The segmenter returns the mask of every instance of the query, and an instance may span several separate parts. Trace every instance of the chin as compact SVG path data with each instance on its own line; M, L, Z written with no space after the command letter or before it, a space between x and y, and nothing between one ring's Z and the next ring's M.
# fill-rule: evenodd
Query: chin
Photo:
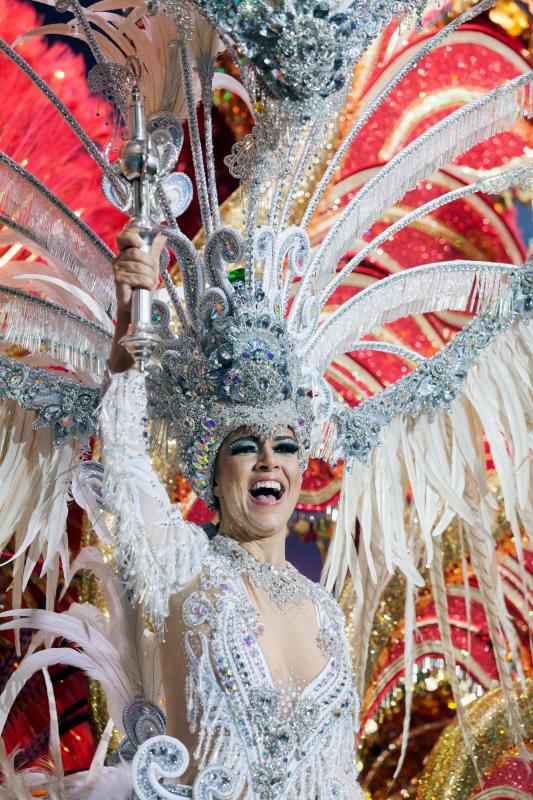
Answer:
M287 503L283 503L283 507L269 506L262 506L252 502L248 504L248 524L255 530L263 535L267 536L275 533L286 526L294 510L295 504L289 509Z
M267 537L276 533L282 528L286 526L287 522L286 518L284 516L282 519L259 515L251 515L248 520L248 524L250 528L262 536Z

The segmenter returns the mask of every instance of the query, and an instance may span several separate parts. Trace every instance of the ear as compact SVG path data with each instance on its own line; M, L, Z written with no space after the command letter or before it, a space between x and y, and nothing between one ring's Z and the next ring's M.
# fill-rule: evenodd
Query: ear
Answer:
M220 491L218 485L215 480L214 484L213 482L212 492L213 496L219 498L220 496Z

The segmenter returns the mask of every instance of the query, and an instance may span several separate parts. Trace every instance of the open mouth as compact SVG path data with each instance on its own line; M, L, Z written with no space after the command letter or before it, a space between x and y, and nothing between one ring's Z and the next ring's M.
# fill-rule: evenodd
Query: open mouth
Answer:
M279 503L285 491L284 487L279 481L273 480L254 481L249 490L249 494L256 503L264 505L273 505Z

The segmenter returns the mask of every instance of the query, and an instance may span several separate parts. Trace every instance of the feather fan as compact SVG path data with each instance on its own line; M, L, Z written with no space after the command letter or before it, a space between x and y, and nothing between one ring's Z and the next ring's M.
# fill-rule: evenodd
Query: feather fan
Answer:
M471 311L475 307L479 312L496 303L508 293L509 275L516 268L511 265L477 261L469 262L458 261L430 264L397 273L373 284L348 300L318 329L305 348L306 359L320 375L336 354L348 353L353 344L378 325L412 314L449 309Z
M443 644L446 648L448 669L454 669L455 659L449 645L447 606L442 587L441 539L448 524L456 517L464 522L472 564L475 570L492 640L498 673L506 699L508 721L518 747L523 753L522 728L509 663L505 656L507 648L514 663L519 664L519 642L505 605L501 578L497 569L491 531L493 515L493 497L487 486L483 430L488 440L510 520L516 520L513 529L519 563L519 579L527 608L528 602L520 537L532 531L533 485L523 440L524 429L517 419L526 419L533 405L532 362L533 344L530 326L518 321L483 351L476 366L469 373L463 393L454 400L450 413L438 408L431 422L425 414L414 420L398 417L383 431L383 446L373 451L369 466L359 464L344 474L337 526L336 539L328 557L323 580L331 587L350 570L358 600L355 608L366 609L367 597L363 576L370 575L379 588L383 581L382 562L390 575L397 566L410 579L417 574L417 557L407 546L408 536L405 525L404 507L407 488L411 488L412 508L418 519L418 539L425 562L432 565L432 577ZM354 615L354 639L365 642L365 618L360 611ZM353 527L357 518L361 527L360 548L354 564ZM493 392L487 392L487 386L496 386L503 368L506 382ZM359 670L364 668L365 655Z
M305 297L312 287L320 290L335 271L340 257L349 249L353 242L410 189L422 180L476 144L503 130L510 128L515 124L518 110L525 118L531 113L524 101L524 88L531 85L533 71L514 79L460 108L427 130L395 156L362 188L348 204L338 220L325 237L317 251L300 285L289 318L292 329L297 325Z
M34 177L6 155L0 152L0 209L3 219L20 227L77 276L95 299L105 308L114 305L114 294L110 263L113 254L88 226Z

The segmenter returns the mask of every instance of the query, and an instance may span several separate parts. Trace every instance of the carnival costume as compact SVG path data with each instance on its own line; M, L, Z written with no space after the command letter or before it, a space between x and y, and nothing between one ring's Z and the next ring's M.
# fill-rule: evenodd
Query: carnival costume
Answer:
M452 689L458 694L442 578L441 535L454 517L463 520L485 607L510 725L521 753L523 734L506 647L519 665L516 636L508 621L491 545L492 497L486 485L482 430L489 441L520 558L521 529L532 527L528 424L532 406L530 317L533 309L533 266L473 261L429 264L388 278L350 298L323 322L320 314L337 288L374 247L439 205L473 193L531 186L533 168L527 163L452 191L410 213L344 262L350 244L409 189L473 145L532 114L532 73L521 75L450 114L398 153L353 196L319 245L312 248L306 229L350 142L397 82L455 29L492 4L486 0L460 15L422 46L355 122L319 180L298 226L289 225L295 199L308 164L322 148L327 123L339 112L355 62L391 18L425 10L403 2L227 2L164 0L136 3L122 17L62 0L55 5L75 14L63 31L84 37L97 61L88 77L120 118L130 115L130 139L114 163L98 150L54 94L7 43L0 50L44 91L101 167L105 197L132 216L147 245L161 229L181 274L181 295L170 277L166 250L160 261L167 303L137 291L127 345L140 367L118 376L105 375L114 303L109 251L93 232L25 169L2 154L1 223L51 261L63 289L88 309L85 315L6 285L0 288L6 341L23 344L68 367L77 379L1 357L6 414L16 415L15 438L29 435L29 411L37 411L33 427L44 430L40 450L31 455L38 497L29 514L22 495L10 511L8 538L15 532L15 600L40 556L51 587L48 610L13 609L1 628L36 630L33 645L1 696L0 728L28 676L43 669L49 694L55 774L17 773L6 760L4 797L25 797L44 786L51 797L230 798L249 800L352 800L362 797L352 765L358 696L340 610L328 590L341 591L349 572L357 598L354 620L360 636L357 682L361 684L369 632L368 621L387 576L399 568L406 578L406 671L413 662L413 593L423 565L429 564ZM213 475L218 449L227 435L242 425L267 437L288 426L294 431L303 469L311 456L345 463L338 527L328 555L324 588L314 585L295 571L261 564L235 542L186 522L153 471L148 451L174 441L179 465L199 496L213 508ZM411 314L448 309L476 311L473 321L439 354L428 360L394 345L372 345L416 362L416 369L380 394L353 409L337 403L323 373L334 357L372 344L361 339L377 325ZM48 665L68 662L98 679L106 692L109 712L124 735L114 764L102 765L113 723L109 723L89 773L63 776ZM241 229L224 227L217 197L210 112L217 54L227 48L239 64L243 84L231 84L256 109L256 127L225 159L233 175L241 180ZM304 669L280 678L268 663L269 629L249 598L254 586L271 612L272 632L296 614L316 636ZM110 612L107 619L88 604L53 612L60 559L66 576L88 568L98 577ZM69 485L102 541L113 546L114 567L94 548L85 548L70 566L64 529L66 499ZM175 219L188 207L193 191L189 178L173 171L183 139L180 118L188 121L205 241L200 249L181 232ZM159 639L179 650L175 698L168 694L168 664L158 663ZM98 417L103 461L78 463L89 436L97 431ZM166 734L180 714L185 717L192 737L185 744ZM516 387L512 402L496 390L496 374ZM198 769L191 786L179 783L192 757ZM472 745L468 723L458 702L458 715L467 744ZM51 648L50 641L60 634L76 647ZM205 148L195 114L201 101ZM166 671L166 715L162 711L162 674ZM404 514L407 490L411 489L411 521Z

